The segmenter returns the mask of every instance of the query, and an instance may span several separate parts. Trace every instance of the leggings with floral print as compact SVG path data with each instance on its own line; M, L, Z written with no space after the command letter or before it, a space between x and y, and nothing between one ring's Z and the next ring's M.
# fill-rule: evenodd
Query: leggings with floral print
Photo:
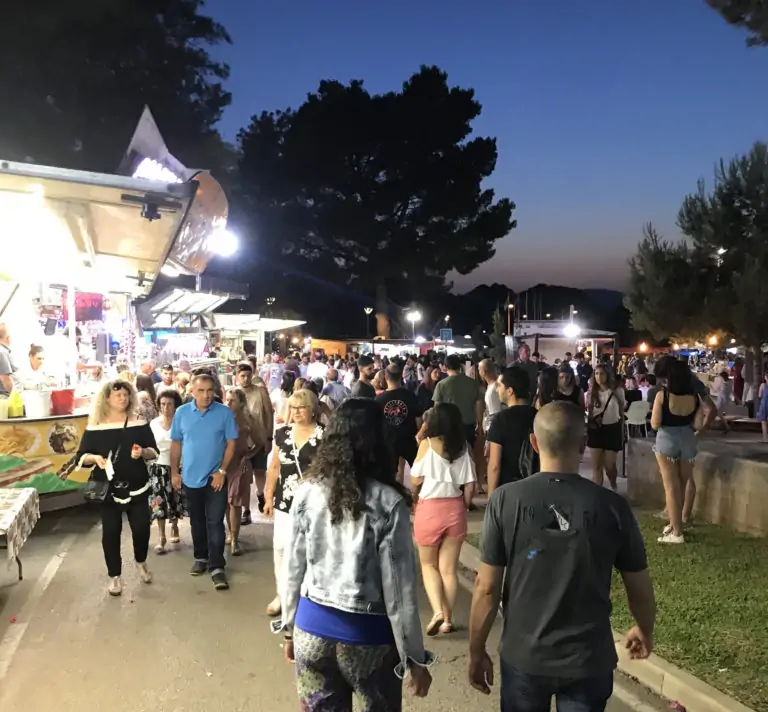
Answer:
M300 709L304 712L353 712L353 697L357 698L357 709L361 712L400 712L402 708L402 683L394 671L400 659L394 645L348 645L310 634L297 628L294 632L294 648Z

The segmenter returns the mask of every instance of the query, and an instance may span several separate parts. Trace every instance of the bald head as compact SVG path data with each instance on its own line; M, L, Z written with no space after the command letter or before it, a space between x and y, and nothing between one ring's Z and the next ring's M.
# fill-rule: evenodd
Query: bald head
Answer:
M574 459L578 462L584 449L585 441L585 432L584 411L569 401L554 401L540 409L534 420L534 432L537 449L542 459L542 471L546 471L543 460L553 460L564 461Z
M335 368L331 368L327 371L326 378L327 382L337 382L339 376L338 372Z

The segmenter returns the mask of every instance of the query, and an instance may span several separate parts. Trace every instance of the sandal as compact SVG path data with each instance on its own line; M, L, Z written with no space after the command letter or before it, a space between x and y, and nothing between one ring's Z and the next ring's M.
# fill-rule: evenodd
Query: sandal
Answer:
M444 623L444 619L443 614L440 612L434 614L428 625L426 629L426 635L430 637L434 637L439 632L440 628Z
M162 554L166 553L166 539L162 538L160 542L161 543L156 544L154 548L154 551L158 554Z
M171 531L171 535L168 541L172 544L180 544L180 536L178 526L172 526Z
M452 634L455 630L454 626L449 622L445 622L440 625L439 632L442 634Z
M230 532L227 532L225 540L225 544L227 545L231 545L232 541L232 536Z

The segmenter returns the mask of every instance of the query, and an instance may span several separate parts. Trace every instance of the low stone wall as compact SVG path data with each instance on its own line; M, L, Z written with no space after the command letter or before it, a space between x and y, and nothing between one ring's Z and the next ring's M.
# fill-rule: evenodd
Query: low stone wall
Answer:
M768 463L735 456L729 453L711 452L704 450L699 453L694 466L694 477L697 487L697 495L693 512L696 516L712 523L729 526L738 531L760 536L768 536ZM653 439L633 439L628 442L626 474L628 478L628 497L634 505L663 508L666 500L656 459L653 450Z

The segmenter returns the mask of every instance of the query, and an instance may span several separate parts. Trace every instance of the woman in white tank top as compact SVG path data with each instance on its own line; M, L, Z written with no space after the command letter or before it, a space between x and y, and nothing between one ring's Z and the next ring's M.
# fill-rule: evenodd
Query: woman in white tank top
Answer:
M471 454L467 447L464 427L458 406L448 403L438 403L432 410L426 426L426 438L421 442L417 456L411 471L411 487L418 499L414 517L414 537L418 545L425 589L433 609L433 616L425 630L428 636L453 632L452 617L458 587L457 568L460 550L467 533L467 508L472 500L475 479L475 469Z

